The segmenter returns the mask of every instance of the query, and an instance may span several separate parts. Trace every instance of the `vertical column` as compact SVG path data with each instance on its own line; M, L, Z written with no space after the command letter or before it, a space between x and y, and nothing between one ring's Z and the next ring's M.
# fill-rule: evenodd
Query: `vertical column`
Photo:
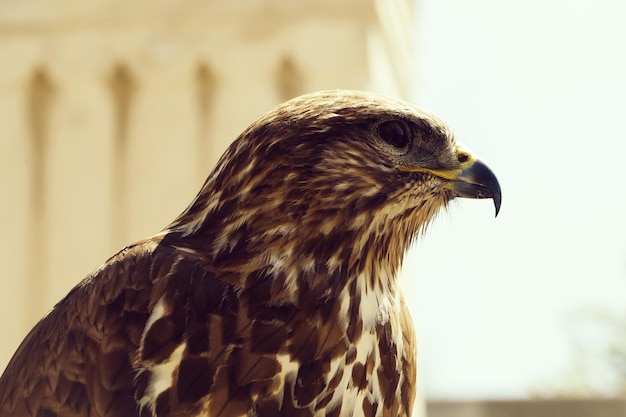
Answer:
M197 66L195 73L196 105L197 105L197 127L198 131L197 138L197 150L198 158L197 163L198 171L198 175L201 179L206 176L210 168L208 161L217 157L214 155L210 155L210 123L216 96L217 82L216 77L209 65L201 61Z
M281 60L276 75L277 87L280 101L284 101L302 94L304 93L303 88L304 80L304 76L301 70L300 70L291 56L284 56Z
M49 140L49 124L54 95L54 86L47 71L43 66L34 70L28 86L27 119L31 144L30 165L31 169L30 178L30 208L28 226L28 248L29 252L27 263L27 287L26 292L29 299L24 303L26 323L33 323L37 321L40 311L30 307L44 304L44 295L46 291L46 280L47 254L46 250L47 234L47 181L46 177L47 167L47 152Z
M113 113L113 157L111 165L112 185L112 242L123 242L127 237L127 229L128 191L128 146L131 112L136 89L136 82L128 67L122 64L117 64L113 70L109 82L109 87L112 101Z

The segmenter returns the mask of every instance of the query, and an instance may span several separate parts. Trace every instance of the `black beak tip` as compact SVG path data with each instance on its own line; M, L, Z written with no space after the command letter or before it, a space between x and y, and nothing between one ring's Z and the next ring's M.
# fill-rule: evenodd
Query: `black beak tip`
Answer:
M493 201L495 208L495 217L497 217L499 213L501 207L502 197L501 189L498 181L494 173L488 168L486 168L486 172L481 179L483 180L484 187L487 189Z
M493 193L493 200L495 208L495 217L497 217L499 213L501 205L501 193L499 189L497 193Z

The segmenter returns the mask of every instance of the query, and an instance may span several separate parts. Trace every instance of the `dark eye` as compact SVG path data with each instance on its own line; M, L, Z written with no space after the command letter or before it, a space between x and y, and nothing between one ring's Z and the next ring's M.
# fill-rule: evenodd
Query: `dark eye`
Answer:
M379 135L384 141L397 148L402 148L406 147L409 142L409 135L407 131L406 126L402 122L395 120L392 120L381 123L378 127L378 131Z

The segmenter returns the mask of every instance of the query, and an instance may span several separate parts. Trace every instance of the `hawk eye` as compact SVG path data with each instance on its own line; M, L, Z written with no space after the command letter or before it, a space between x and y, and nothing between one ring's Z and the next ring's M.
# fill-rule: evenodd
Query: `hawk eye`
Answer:
M406 147L409 142L409 135L407 131L406 126L401 122L397 120L391 120L381 123L378 127L378 134L384 141L397 148L402 148Z

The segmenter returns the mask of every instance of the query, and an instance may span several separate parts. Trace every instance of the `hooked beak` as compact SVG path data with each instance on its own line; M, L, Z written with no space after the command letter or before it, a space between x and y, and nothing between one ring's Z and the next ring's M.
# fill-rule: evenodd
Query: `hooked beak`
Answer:
M495 215L497 216L499 212L501 204L501 190L497 178L490 168L480 160L474 160L472 164L461 170L458 176L452 182L452 188L458 197L470 198L477 199L492 198L495 206Z
M460 165L457 169L436 169L420 167L402 168L402 170L410 172L420 172L427 173L440 178L446 181L445 188L449 189L458 197L477 199L492 198L495 206L495 215L498 215L501 205L501 188L495 175L488 166L458 145L455 153Z

